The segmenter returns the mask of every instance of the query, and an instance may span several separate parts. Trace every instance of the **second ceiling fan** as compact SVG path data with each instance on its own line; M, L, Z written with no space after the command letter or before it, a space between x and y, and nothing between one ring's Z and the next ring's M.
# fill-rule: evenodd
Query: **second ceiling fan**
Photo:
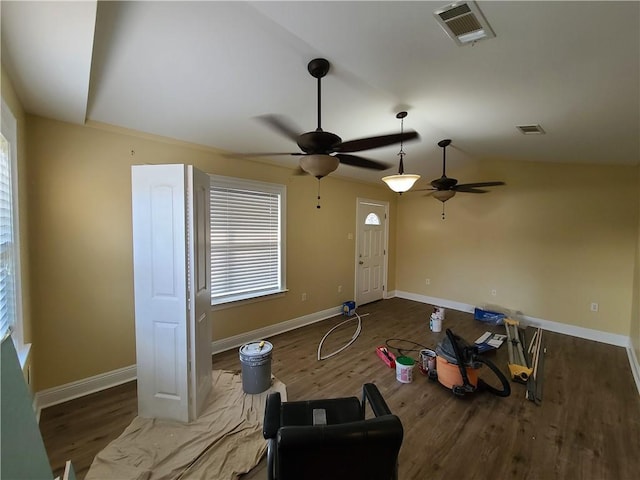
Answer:
M482 187L502 186L506 183L502 181L493 181L458 184L458 179L446 177L446 149L451 143L451 139L444 139L438 142L438 146L443 149L443 157L442 176L430 182L432 188L425 190L433 190L433 193L429 194L443 203L443 207L442 218L445 219L444 208L444 203L451 198L458 192L471 193L486 193L490 190L486 190Z

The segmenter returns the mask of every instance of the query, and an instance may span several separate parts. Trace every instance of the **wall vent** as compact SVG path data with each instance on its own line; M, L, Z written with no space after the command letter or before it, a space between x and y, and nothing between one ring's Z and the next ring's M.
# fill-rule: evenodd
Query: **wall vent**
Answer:
M472 44L480 40L495 37L494 32L484 17L476 3L472 1L465 2L456 2L440 8L434 11L434 15L440 25L447 34L450 37L460 46L471 43Z
M546 133L542 127L538 124L534 125L520 125L516 127L522 133L526 135L541 135Z

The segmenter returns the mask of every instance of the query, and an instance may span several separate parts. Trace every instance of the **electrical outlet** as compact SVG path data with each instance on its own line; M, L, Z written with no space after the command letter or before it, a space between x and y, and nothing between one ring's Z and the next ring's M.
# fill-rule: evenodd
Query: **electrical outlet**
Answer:
M342 293L342 289L343 289L342 285L339 285L338 288L338 293Z
M494 296L498 295L497 294L497 290L496 289L492 289L491 291L491 295Z
M307 293L302 293L301 297L301 301L306 301L307 299Z
M426 278L425 283L426 285L430 285L430 279L428 278Z
M599 308L599 304L595 302L592 302L590 306L590 310L593 312L598 312Z

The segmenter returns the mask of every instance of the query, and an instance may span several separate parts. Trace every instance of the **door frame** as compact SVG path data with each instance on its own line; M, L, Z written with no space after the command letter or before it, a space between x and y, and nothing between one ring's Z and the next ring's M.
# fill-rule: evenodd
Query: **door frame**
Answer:
M388 263L389 253L388 249L389 239L389 222L390 218L388 201L371 199L362 197L356 197L356 220L354 258L354 300L358 306L359 284L358 286L359 278L358 272L359 260L358 252L361 232L359 222L361 205L366 204L372 204L384 207L385 215L385 221L383 239L384 245L383 274L382 278L383 286L383 299L387 299L388 287L387 283L388 279Z

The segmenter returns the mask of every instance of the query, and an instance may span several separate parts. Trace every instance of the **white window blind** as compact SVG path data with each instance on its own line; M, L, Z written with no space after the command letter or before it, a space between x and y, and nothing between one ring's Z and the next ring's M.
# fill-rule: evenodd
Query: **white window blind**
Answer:
M11 151L11 145L4 135L0 133L0 141L1 145L0 152L0 336L4 337L8 330L14 326L16 318L16 301L15 276L16 268L13 213L12 172Z
M211 288L212 304L218 304L257 297L280 292L285 289L283 251L284 211L286 188L282 185L238 179L213 175L211 179L210 209L211 221Z

